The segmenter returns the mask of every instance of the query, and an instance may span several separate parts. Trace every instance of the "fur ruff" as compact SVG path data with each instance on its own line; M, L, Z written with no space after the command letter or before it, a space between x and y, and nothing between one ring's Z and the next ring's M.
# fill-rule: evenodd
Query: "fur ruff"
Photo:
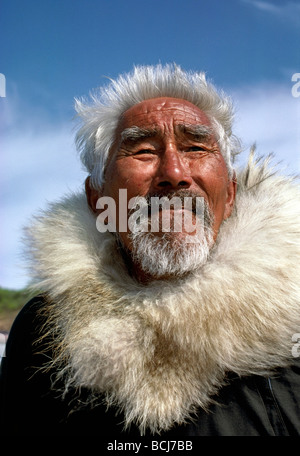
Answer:
M51 363L64 380L66 392L70 386L87 387L96 397L100 392L108 405L113 405L123 412L126 426L133 422L139 426L142 435L147 428L153 433L169 429L175 423L183 423L199 407L208 409L212 397L224 383L229 371L241 376L252 374L268 375L276 368L291 364L292 335L300 330L299 304L300 300L300 219L299 188L292 178L282 177L272 171L267 160L263 162L251 155L247 167L238 173L238 189L235 212L222 226L208 262L198 271L185 278L171 282L158 281L145 286L138 283L128 275L113 236L97 232L94 214L89 211L84 194L74 195L52 206L38 217L27 231L28 248L31 258L30 267L35 286L51 298L46 310L49 330L55 334L53 345L55 356Z

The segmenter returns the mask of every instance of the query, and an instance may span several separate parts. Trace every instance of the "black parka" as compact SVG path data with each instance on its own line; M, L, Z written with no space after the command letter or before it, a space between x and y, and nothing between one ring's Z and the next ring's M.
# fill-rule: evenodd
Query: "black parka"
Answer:
M39 297L31 300L22 310L16 319L10 332L6 348L6 356L2 358L0 384L1 436L41 436L45 435L96 436L105 438L109 436L122 437L139 437L138 429L133 427L127 431L123 431L122 418L113 408L107 409L101 400L92 408L84 404L89 392L84 390L78 391L71 390L62 398L58 386L52 387L53 372L40 369L50 358L52 353L41 350L41 345L48 341L36 342L39 332L44 322L37 312L44 303L43 297ZM299 358L291 357L293 363L290 367L276 371L272 377L251 376L240 378L229 372L226 384L219 392L209 411L199 410L194 420L180 426L176 425L169 431L160 435L161 438L200 436L300 436L300 365Z

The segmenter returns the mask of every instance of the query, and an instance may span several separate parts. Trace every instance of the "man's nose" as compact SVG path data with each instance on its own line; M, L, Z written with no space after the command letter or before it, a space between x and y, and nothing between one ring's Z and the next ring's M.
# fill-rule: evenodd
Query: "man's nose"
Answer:
M192 183L192 179L190 175L189 170L186 163L184 159L178 150L174 147L167 147L162 155L154 182L155 189L159 190L163 188L172 190L182 188L189 188Z

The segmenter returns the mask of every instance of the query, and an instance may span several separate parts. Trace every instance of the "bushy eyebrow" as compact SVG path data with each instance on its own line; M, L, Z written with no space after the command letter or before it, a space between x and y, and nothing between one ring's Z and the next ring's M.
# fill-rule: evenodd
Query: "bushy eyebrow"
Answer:
M206 125L183 124L178 124L176 127L180 133L193 137L193 139L200 141L207 139L211 136L213 135L213 129L210 127Z
M153 137L158 135L159 134L159 130L154 128L143 128L135 126L124 129L121 134L121 142L134 141L138 141L144 139Z
M157 136L164 136L160 129L156 128L145 128L134 126L122 130L121 135L121 143L128 142L136 142L144 139L151 138ZM206 139L212 135L213 131L211 127L205 125L183 124L177 124L175 128L178 132L184 135L192 136L196 140L201 141Z

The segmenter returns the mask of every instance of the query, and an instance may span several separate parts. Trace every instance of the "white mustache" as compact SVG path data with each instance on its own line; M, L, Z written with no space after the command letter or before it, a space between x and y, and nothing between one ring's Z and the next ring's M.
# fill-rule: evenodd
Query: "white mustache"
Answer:
M140 207L144 218L151 218L164 210L173 211L181 211L183 212L187 210L192 212L196 216L202 220L205 226L212 226L214 218L214 216L206 200L198 194L185 190L181 190L179 191L149 194L144 197L136 197L135 201L136 205L129 213L129 217L138 204Z

